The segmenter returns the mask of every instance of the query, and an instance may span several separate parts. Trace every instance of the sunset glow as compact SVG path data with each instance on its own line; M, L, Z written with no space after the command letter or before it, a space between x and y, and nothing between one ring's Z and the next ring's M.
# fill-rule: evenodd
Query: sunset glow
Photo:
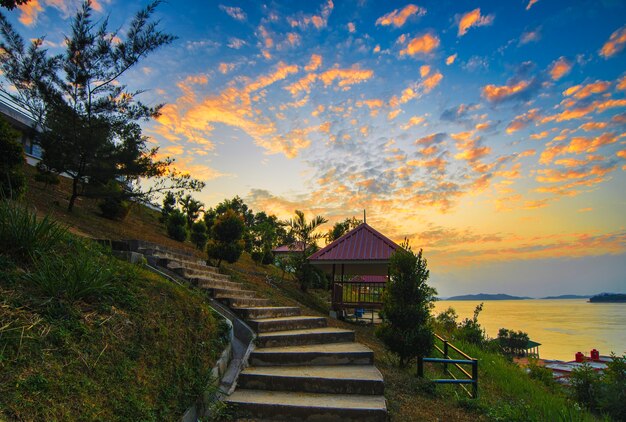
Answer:
M414 249L423 248L431 270L431 283L442 296L467 293L507 293L531 296L626 291L626 2L523 0L473 2L398 2L319 0L314 1L166 2L156 12L163 28L180 39L144 61L122 81L134 89L146 89L141 101L166 104L159 119L142 125L162 155L175 158L177 167L207 182L205 190L195 196L209 206L239 194L254 211L264 210L286 219L298 208L309 216L323 214L331 223L367 212L367 223L397 242L408 236ZM60 52L77 1L34 0L7 15L27 40L43 35L49 52ZM93 3L96 20L110 15L110 28L122 27L144 3L136 1L102 0Z

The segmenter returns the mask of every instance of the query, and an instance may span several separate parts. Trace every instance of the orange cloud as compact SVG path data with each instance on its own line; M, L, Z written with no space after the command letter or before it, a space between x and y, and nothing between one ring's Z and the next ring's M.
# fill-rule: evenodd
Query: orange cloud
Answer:
M452 55L451 55L446 58L446 62L445 62L448 66L454 63L457 57L457 53L456 53Z
M408 44L406 48L400 51L400 55L407 55L414 56L418 54L428 54L435 50L440 44L439 38L435 34L427 33L423 35L412 39Z
M563 56L554 62L553 62L549 71L550 75L553 80L558 80L569 73L572 67L572 63Z
M541 132L536 134L532 134L531 133L530 138L534 140L538 140L546 138L549 134L549 132L547 131L543 131Z
M624 26L619 29L613 32L610 37L608 41L604 44L599 53L602 56L607 59L617 54L623 50L626 43L626 26Z
M19 22L26 26L31 26L35 24L37 20L38 16L43 10L43 8L40 4L38 0L32 0L25 4L18 6L20 13Z
M424 80L421 84L423 87L424 93L428 93L432 91L440 82L443 79L443 75L438 72L433 74Z
M593 94L597 94L605 92L609 89L611 84L605 81L596 81L586 85L576 85L569 88L563 92L563 96L572 96L577 99L583 99L588 97Z
M459 21L458 36L462 36L465 35L470 27L476 27L488 25L492 24L494 19L494 15L481 16L480 9L478 8L473 10L462 15Z
M537 120L539 116L538 113L539 110L536 107L523 114L515 117L513 121L510 122L506 129L506 134L511 134L524 128L528 126L532 122Z
M360 69L357 67L349 69L337 69L337 68L328 70L319 75L319 77L326 87L336 80L339 80L338 86L343 87L363 82L369 79L373 76L373 71L371 70Z
M405 130L412 128L414 126L420 125L424 122L424 118L420 116L412 116L406 124L402 126L402 129Z
M426 13L426 9L413 4L409 4L400 10L396 9L391 12L380 17L376 21L376 25L387 26L392 25L399 28L404 25L408 18L414 15L420 16L424 16Z
M333 0L327 0L327 2L323 5L319 14L317 15L303 15L296 17L288 18L287 20L291 27L298 27L305 30L308 26L313 25L317 29L321 29L327 26L328 19L334 8Z
M219 69L220 73L225 74L231 71L235 68L235 65L231 63L220 63L218 67L218 71Z
M498 86L491 84L486 86L482 88L482 96L491 102L498 102L503 101L509 98L526 90L530 86L530 82L524 80L520 80L519 82L514 83L511 85Z
M311 72L316 70L320 67L322 63L322 59L321 55L316 54L312 54L309 64L304 67L307 72Z
M540 0L529 0L528 4L526 8L526 10L530 10L531 7L539 1Z
M622 76L618 81L617 88L619 90L626 90L626 76Z

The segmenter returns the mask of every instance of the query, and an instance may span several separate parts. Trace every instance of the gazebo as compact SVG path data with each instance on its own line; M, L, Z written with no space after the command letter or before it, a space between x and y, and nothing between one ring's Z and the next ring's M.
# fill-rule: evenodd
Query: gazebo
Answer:
M388 265L390 257L400 246L365 223L363 223L346 234L310 256L307 261L319 268L331 277L332 287L332 310L339 315L345 315L347 309L379 309L382 304L382 296L389 273Z

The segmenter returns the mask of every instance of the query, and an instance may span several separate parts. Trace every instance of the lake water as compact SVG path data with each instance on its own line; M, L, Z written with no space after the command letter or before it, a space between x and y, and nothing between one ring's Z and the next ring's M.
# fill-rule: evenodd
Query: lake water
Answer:
M489 337L495 338L500 328L526 332L531 339L540 343L540 357L546 359L573 360L576 352L580 351L588 355L590 351L595 348L603 355L609 355L611 351L619 355L626 354L626 303L589 303L584 299L572 300L524 300L502 301L484 301L483 310L477 319ZM459 316L458 321L472 317L474 309L482 301L437 301L434 310L435 315L452 306Z

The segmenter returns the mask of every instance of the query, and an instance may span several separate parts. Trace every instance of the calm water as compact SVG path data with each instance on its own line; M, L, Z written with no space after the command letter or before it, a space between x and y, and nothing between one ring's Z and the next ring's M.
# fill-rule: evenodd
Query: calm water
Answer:
M542 344L539 349L541 358L567 360L573 360L576 352L580 351L588 355L591 349L596 348L603 355L609 355L611 351L620 354L626 354L626 304L610 304L588 303L585 298L573 300L530 300L508 301L484 301L483 311L479 315L479 322L490 337L495 338L500 328L505 328L527 332L531 339ZM451 306L456 310L460 320L473 317L473 311L480 301L437 301L435 305L434 314L439 313Z

